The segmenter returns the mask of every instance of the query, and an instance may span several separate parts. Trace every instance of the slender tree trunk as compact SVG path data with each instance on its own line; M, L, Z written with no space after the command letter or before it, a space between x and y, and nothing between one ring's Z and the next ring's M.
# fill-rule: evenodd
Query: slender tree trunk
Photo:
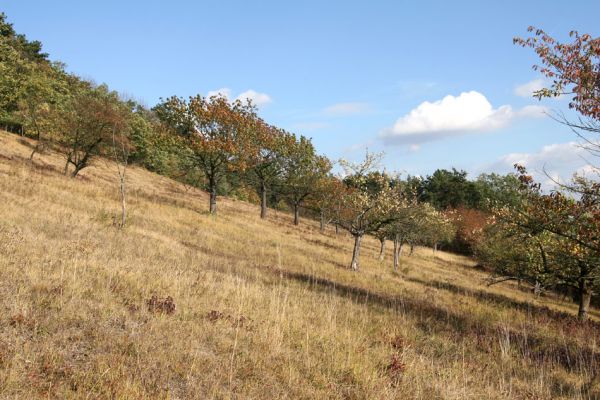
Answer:
M437 251L438 247L438 243L434 243L433 250L433 254L435 255Z
M337 236L339 232L339 226L336 222L335 227L335 235Z
M217 213L217 182L214 175L211 174L209 177L209 211L211 215L216 215Z
M578 316L579 320L583 321L587 319L588 315L589 307L592 295L592 292L587 281L582 278L579 283L579 297L580 295L579 304L579 309Z
M294 204L294 225L299 225L299 208L298 204Z
M261 211L260 215L261 219L265 219L267 214L267 193L266 186L264 182L261 182L260 190L261 202Z
M321 210L320 213L320 232L323 233L325 229L325 214L323 210Z
M359 260L361 243L362 239L362 235L354 235L355 240L352 259L351 266L351 270L356 271L360 270L359 269Z
M380 251L379 256L378 258L380 262L384 260L385 254L385 246L386 242L385 238L380 238Z
M398 271L399 257L401 249L400 247L399 249L399 241L397 235L394 239L393 244L394 248L393 249L394 256L393 261L393 267L394 271Z
M120 185L119 188L120 192L121 208L122 211L121 218L120 228L124 228L125 226L127 214L126 207L126 181L125 170L123 170L122 174L119 170Z
M67 158L64 168L63 173L65 175L67 175L68 171L69 164L70 162L70 158Z
M412 256L414 252L414 246L411 242L410 247L409 257L410 256Z

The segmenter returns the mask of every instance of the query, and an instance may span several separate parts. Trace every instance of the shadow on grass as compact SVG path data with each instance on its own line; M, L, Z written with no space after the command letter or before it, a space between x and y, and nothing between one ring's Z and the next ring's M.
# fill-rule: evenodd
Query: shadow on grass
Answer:
M453 293L476 298L481 301L493 303L497 305L526 312L534 317L541 317L546 320L549 318L560 323L573 323L575 317L570 313L554 310L546 306L537 305L527 301L514 299L504 295L481 290L472 289L449 282L445 281L434 280L428 281L414 277L404 277L405 280L419 284L431 288L446 290ZM600 323L593 321L589 321L585 324L591 326L600 330Z
M424 334L436 334L443 335L456 342L467 340L483 345L479 349L486 352L498 353L500 339L509 342L513 352L535 363L543 363L560 366L569 371L580 373L595 371L600 367L600 353L573 340L564 339L560 342L534 333L496 325L467 315L461 315L449 309L440 307L426 300L405 296L396 296L380 294L366 289L303 273L287 271L272 267L261 267L262 270L267 270L284 278L308 284L312 290L330 293L350 299L354 302L360 304L381 306L411 316L417 320L417 325ZM574 318L548 309L548 316L558 317L559 321L569 320L576 322ZM512 299L495 298L508 306L512 305ZM465 293L462 289L456 287L457 293ZM596 326L590 325L585 328L590 327L595 330Z

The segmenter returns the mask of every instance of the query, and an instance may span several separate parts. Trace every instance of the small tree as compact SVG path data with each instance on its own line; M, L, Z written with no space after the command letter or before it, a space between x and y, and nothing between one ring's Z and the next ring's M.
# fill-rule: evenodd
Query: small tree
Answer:
M559 253L556 253L557 247L556 239L552 234L543 231L535 234L499 219L493 219L493 223L487 225L474 248L476 256L480 262L490 270L492 274L489 280L489 285L491 285L509 280L515 280L519 282L527 282L535 288L535 293L539 294L544 288L551 288L561 284L559 278L560 270L568 260L560 260Z
M404 244L408 243L411 247L411 255L414 245L423 241L426 234L430 231L429 222L434 218L430 217L438 212L428 203L417 203L416 198L409 196L405 196L397 209L394 221L384 228L388 236L393 240L394 248L393 269L397 271Z
M132 133L139 125L144 123L144 118L138 111L129 115L124 124L120 126L115 125L113 128L111 145L112 155L116 163L119 182L119 193L121 208L121 217L118 226L121 229L125 227L127 216L127 208L126 199L127 189L126 184L127 170L131 153L134 148L131 139Z
M299 211L311 195L317 191L319 182L328 174L331 169L331 163L326 157L317 155L313 145L309 139L302 136L287 148L283 158L282 190L285 200L292 209L294 214L294 225L299 225Z
M401 206L401 199L390 184L390 180L385 174L374 172L382 156L383 155L367 153L365 160L357 164L339 160L346 173L344 180L346 187L342 197L341 209L336 222L353 236L354 240L353 254L350 268L355 271L359 270L359 262L361 245L364 235L375 233L397 218L397 212Z
M339 209L344 186L342 182L337 178L330 175L322 177L316 184L315 192L310 197L308 201L307 207L317 213L319 217L320 231L324 232L326 225L334 221Z
M262 219L266 218L267 212L267 204L268 192L279 182L283 169L284 156L287 148L294 145L295 139L293 135L283 130L267 124L260 119L256 119L250 140L253 144L254 150L247 153L248 163L250 167L247 176L250 184L255 188L260 200L260 215Z
M443 243L448 243L452 241L456 235L456 226L454 222L457 218L460 218L455 211L449 210L442 212L433 209L432 212L425 215L424 228L421 235L420 242L432 247L434 254L438 250L438 246Z
M115 129L120 130L123 126L125 117L128 111L123 103L119 99L117 93L109 91L105 85L94 87L87 83L82 83L75 89L71 98L59 112L59 118L61 131L60 142L66 153L66 162L64 170L65 176L68 172L71 164L74 168L70 175L75 178L81 170L87 167L92 159L100 153L104 145L111 143L113 133Z

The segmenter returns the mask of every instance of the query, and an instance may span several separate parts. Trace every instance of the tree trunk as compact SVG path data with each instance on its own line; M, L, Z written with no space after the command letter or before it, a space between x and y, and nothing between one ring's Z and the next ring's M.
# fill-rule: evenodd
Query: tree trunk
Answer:
M586 280L581 279L579 285L579 309L578 316L579 320L583 321L588 318L588 312L591 299L592 295L592 292Z
M38 141L38 143L34 146L33 150L30 155L29 160L30 161L32 162L35 154L44 150L44 144Z
M267 194L266 185L262 182L260 187L261 207L261 211L260 215L261 219L265 219L267 214Z
M411 242L410 247L409 257L410 256L412 256L414 252L414 246Z
M381 239L380 237L380 249L379 258L378 258L380 262L384 260L385 254L385 246L386 242L385 238Z
M438 245L436 242L433 247L433 254L435 255L437 251L438 247Z
M397 271L398 269L400 250L401 252L401 246L399 249L399 241L397 237L395 237L393 243L393 247L394 245L393 251L394 255L393 262L393 267L394 271Z
M352 259L351 265L351 269L354 271L358 271L359 269L359 260L361 243L362 239L362 235L354 235L355 240Z
M209 211L211 215L216 215L217 213L217 187L216 182L212 178L209 183L209 190L210 194L209 199Z
M294 204L294 225L299 225L299 208L298 204Z
M336 222L335 227L335 235L338 235L339 231L339 226Z
M320 215L320 232L323 233L325 229L325 214L323 210L321 210Z
M75 178L78 174L83 168L83 166L79 164L76 164L75 167L74 171L71 174L71 178Z
M121 218L120 228L124 228L125 226L127 213L126 208L126 181L125 174L123 171L122 175L120 172L120 188L119 186L120 191L121 207L122 211Z

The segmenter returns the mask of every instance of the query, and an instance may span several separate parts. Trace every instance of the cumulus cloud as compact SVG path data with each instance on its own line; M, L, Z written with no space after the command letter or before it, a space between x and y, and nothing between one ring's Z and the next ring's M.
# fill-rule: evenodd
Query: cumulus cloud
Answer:
M528 153L511 153L503 156L494 163L486 167L485 170L502 173L513 172L513 168L514 164L519 164L525 166L533 176L547 188L555 187L555 182L566 182L576 173L592 178L598 178L598 169L589 163L596 161L592 155L577 142L568 142L543 146L539 151Z
M425 101L405 115L399 118L393 127L384 130L381 136L388 144L416 144L451 136L467 133L494 130L508 125L513 119L523 117L540 117L544 115L545 108L540 106L528 106L515 111L509 104L494 108L483 94L475 91L464 92L457 96L448 95L442 99L434 102Z
M538 91L544 88L546 85L543 79L539 78L517 86L514 89L514 94L520 97L531 98L534 92Z
M261 106L272 102L272 98L266 93L261 93L251 89L249 89L241 93L235 97L235 100L239 100L245 102L250 99L255 106ZM207 93L207 97L218 96L218 95L223 96L230 101L234 97L230 88L220 88L220 89L209 91Z
M330 106L324 109L325 114L334 116L337 115L345 115L360 114L365 112L369 110L369 106L367 103L353 102L349 102L345 103L338 103Z

